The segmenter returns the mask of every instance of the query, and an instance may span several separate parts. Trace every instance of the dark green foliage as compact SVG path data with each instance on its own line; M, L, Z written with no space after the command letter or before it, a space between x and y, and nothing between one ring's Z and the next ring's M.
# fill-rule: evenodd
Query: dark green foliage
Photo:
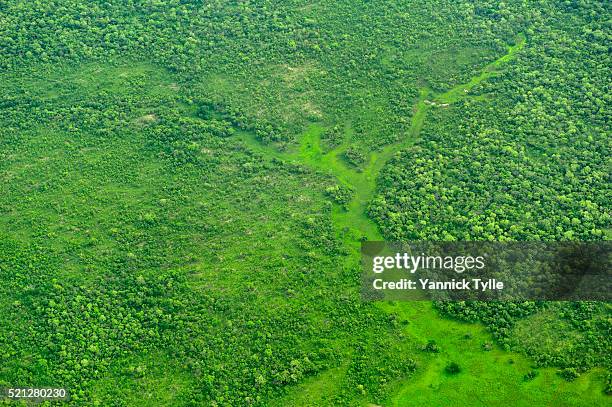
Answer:
M445 372L450 375L455 375L461 372L461 368L458 363L454 362L450 362L445 368Z
M477 13L499 19L502 15L520 9L523 23L529 24L526 30L528 45L500 74L470 90L467 97L452 102L446 107L431 107L416 145L399 153L383 172L379 180L379 193L370 206L370 215L378 220L388 240L606 240L610 224L610 165L611 149L605 100L609 99L608 45L611 33L605 29L610 12L608 3L594 1L588 2L542 3L542 9L522 8L517 4L508 5L503 12L483 5L477 8ZM439 308L449 315L486 324L505 348L526 351L540 364L584 368L599 365L610 367L610 309L605 304L579 303L544 304L530 303L468 303L438 303ZM560 351L528 343L528 338L515 336L518 321L530 321L545 311L554 313L557 319L569 324L575 343L571 350ZM554 331L546 331L541 335L556 337ZM535 332L525 328L525 336Z
M335 201L338 205L346 206L350 200L353 192L350 188L340 185L329 187L324 192Z
M486 82L475 91L483 99L462 101L451 107L433 109L434 118L421 134L421 139L413 149L402 152L381 177L381 194L372 205L371 214L377 218L390 239L499 240L601 240L610 223L608 190L610 146L607 125L601 104L606 97L609 76L603 51L610 36L591 34L601 30L607 15L597 13L601 5L593 1L577 14L551 7L533 19L533 32L529 37L529 47L495 80ZM561 50L568 47L573 49L571 56ZM585 30L574 30L577 20Z
M344 154L344 157L348 164L349 164L355 167L359 167L363 165L366 161L366 157L362 152L355 148L350 147L346 150Z
M580 376L580 373L574 368L567 368L563 369L558 372L561 377L568 381L572 381L576 379Z
M294 405L282 398L301 393L303 386L329 390L318 404L354 406L374 402L385 405L417 368L415 359L437 358L444 351L432 340L419 352L422 340L406 334L412 325L392 319L378 306L360 301L358 260L351 251L357 239L369 239L376 228L362 210L374 196L369 210L387 239L505 239L524 240L603 239L609 224L609 4L596 1L539 2L537 7L514 2L332 0L321 2L255 0L243 1L7 1L0 2L0 386L68 386L72 405L128 405L243 406ZM437 307L450 316L484 323L504 347L526 350L539 365L556 365L566 379L595 366L610 367L610 309L603 303L546 304L527 302L514 304L478 303L440 303ZM579 335L568 352L532 348L515 338L519 324L548 311ZM523 32L528 45L500 71L448 106L428 105L427 120L415 116L419 99L471 81L475 72L502 57ZM312 123L323 128L320 145L303 152L300 137ZM310 165L332 149L345 173ZM387 166L367 167L386 145L401 150ZM356 173L378 182L378 194L346 181ZM454 376L462 369L454 362L446 370Z
M440 347L437 345L435 340L429 340L425 346L423 347L423 351L426 352L435 353L439 353L440 351Z
M321 138L322 143L327 149L331 150L339 146L343 142L344 136L344 131L340 126L336 125L334 127L327 129L322 133Z
M535 379L538 375L539 374L538 371L534 370L531 371L524 375L523 380L526 381L530 381Z
M388 386L396 379L400 377L404 377L414 372L416 365L413 359L400 348L402 347L394 346L390 341L384 341L374 344L369 344L359 345L356 349L358 356L354 358L349 367L349 371L347 376L351 385L347 388L353 388L356 394L367 395L370 400L383 401Z

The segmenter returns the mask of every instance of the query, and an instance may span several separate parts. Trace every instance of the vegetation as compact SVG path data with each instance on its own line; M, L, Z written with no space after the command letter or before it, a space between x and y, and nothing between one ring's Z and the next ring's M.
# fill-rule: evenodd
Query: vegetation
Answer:
M471 405L476 398L486 405L546 405L562 398L567 406L606 405L610 386L610 306L606 303L366 303L359 298L359 240L607 240L610 220L609 63L609 3L598 1L483 2L418 0L301 2L161 0L140 2L59 0L26 2L9 0L0 5L0 386L66 387L73 405L295 406L422 405Z
M459 365L455 362L452 362L448 364L445 369L445 372L450 375L454 375L460 373L461 371L461 369Z
M530 381L535 379L538 375L538 371L534 370L531 371L525 374L524 379L524 381Z
M353 191L348 187L341 186L337 184L336 186L328 187L325 191L328 196L333 199L334 202L342 206L346 209L348 204L351 200L352 195Z
M440 351L440 347L437 345L435 340L429 340L425 346L424 345L423 350L424 352L439 353Z

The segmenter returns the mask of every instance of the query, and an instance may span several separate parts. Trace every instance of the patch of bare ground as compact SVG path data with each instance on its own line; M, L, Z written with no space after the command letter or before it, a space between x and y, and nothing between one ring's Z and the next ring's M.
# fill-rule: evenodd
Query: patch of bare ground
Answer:
M149 125L157 122L158 120L158 116L154 114L147 114L140 117L135 120L136 124L141 125Z

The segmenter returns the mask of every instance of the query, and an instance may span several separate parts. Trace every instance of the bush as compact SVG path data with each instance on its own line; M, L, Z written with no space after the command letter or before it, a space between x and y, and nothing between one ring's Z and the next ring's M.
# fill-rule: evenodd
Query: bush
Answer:
M353 192L350 188L338 185L332 187L328 187L325 191L327 195L333 199L337 204L342 205L346 209L348 204L352 198Z
M567 368L560 370L558 373L561 377L567 381L572 381L576 379L580 376L579 372L574 368Z
M428 343L421 349L425 352L434 353L438 353L440 352L440 348L439 347L436 343L435 340L429 340Z
M461 368L456 362L452 362L448 364L445 369L445 372L450 375L455 375L461 372Z
M530 381L534 379L538 376L539 372L533 370L524 375L523 380L526 381Z
M366 162L366 157L362 152L351 147L347 149L344 155L345 160L350 164L356 167L358 167L362 165Z

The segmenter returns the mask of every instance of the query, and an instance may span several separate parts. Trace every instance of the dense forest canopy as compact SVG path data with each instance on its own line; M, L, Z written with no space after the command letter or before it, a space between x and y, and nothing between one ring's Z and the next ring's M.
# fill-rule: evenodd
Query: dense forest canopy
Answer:
M611 3L604 1L331 0L323 2L255 0L41 1L0 1L0 386L59 386L69 388L73 405L85 405L387 405L467 403L475 393L483 404L523 402L527 405L544 405L562 397L570 405L604 405L611 389L610 305L606 303L462 303L376 304L360 301L358 240L604 240L610 236L610 39Z

